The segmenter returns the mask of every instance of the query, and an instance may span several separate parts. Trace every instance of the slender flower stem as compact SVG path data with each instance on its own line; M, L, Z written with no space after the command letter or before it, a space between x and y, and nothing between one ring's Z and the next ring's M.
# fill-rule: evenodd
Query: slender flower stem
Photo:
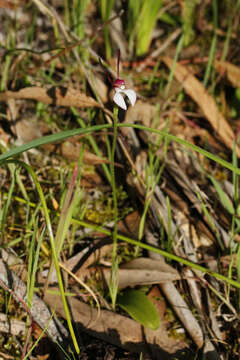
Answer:
M111 168L111 178L113 198L114 223L113 236L112 260L111 277L109 287L112 302L113 310L115 307L116 300L118 288L117 272L118 270L117 247L117 224L118 214L117 193L115 171L114 165L115 161L115 155L117 140L117 131L118 111L118 107L114 105L113 122L113 139L111 155L111 162L110 166Z
M113 126L113 140L111 156L111 174L112 182L113 200L114 220L113 245L114 245L113 249L113 253L114 257L115 258L117 254L116 244L117 236L117 220L118 216L117 195L116 183L115 174L115 165L114 167L115 161L115 155L117 140L117 129L118 111L118 107L116 106L114 107Z

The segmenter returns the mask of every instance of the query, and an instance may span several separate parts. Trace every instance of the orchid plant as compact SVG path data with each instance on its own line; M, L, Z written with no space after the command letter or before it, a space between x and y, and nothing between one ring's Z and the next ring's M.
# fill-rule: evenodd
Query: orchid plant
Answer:
M117 134L118 126L117 128L118 116L118 107L122 108L123 110L127 110L127 106L124 98L124 94L128 98L132 106L134 106L136 101L136 94L134 90L130 89L126 89L125 82L124 80L119 78L120 54L120 50L118 50L117 61L117 78L113 81L108 71L106 71L108 78L112 85L115 91L113 98L113 100L117 106L114 106L113 113L113 139L111 153L110 169L111 171L111 181L113 197L113 207L114 221L113 236L112 259L112 265L110 278L109 285L109 293L112 301L112 305L113 309L115 309L118 292L118 265L117 242L117 237L118 215L118 207L117 190L115 172L115 154L117 142ZM101 59L98 60L102 66Z

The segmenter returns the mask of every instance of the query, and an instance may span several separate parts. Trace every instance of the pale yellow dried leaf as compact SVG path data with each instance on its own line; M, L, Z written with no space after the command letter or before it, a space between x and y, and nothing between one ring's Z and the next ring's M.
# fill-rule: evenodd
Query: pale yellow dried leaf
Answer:
M53 105L71 107L69 106L80 107L101 107L101 105L92 98L77 90L72 88L66 88L62 86L52 87L48 89L40 87L27 87L15 92L13 91L7 91L0 94L0 101L6 101L10 99L29 99L39 101L44 103Z
M182 85L187 94L197 103L204 115L208 120L214 130L222 141L229 149L233 150L234 134L230 126L222 114L219 110L213 98L209 95L204 87L200 81L184 66L176 62L174 74L176 78ZM173 60L170 58L165 56L163 59L164 63L171 69L173 65ZM240 151L237 147L237 155L240 156Z
M215 67L218 72L226 75L228 79L234 87L240 87L240 67L239 67L228 62L220 61L215 60Z

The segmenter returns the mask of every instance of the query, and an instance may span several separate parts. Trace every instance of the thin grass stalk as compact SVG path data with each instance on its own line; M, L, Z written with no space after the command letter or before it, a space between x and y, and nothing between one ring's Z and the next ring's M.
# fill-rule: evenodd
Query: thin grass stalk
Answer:
M214 277L219 280L226 282L228 284L240 289L240 282L237 281L215 272L198 264L192 262L188 260L166 251L138 241L127 237L121 234L117 234L117 239L128 243L134 246L138 246L148 251L152 251L163 256L168 259L172 260L196 270L198 270L204 273ZM76 220L78 219L73 219L73 222L75 222L82 226L98 231L108 236L112 236L112 232L102 227L91 224L84 221Z
M68 189L65 196L58 225L56 234L55 239L55 244L56 254L58 259L63 246L66 235L71 222L72 217L76 204L76 199L78 202L79 198L78 196L79 194L77 186L79 182L78 176L81 167L83 154L83 146L80 151L79 159L79 163L76 164L72 175L72 178L68 186ZM47 279L44 286L44 293L46 292L51 276L54 266L52 261L49 270Z
M80 38L78 39L83 39L84 37L84 18L85 12L88 2L88 0L74 0L73 3L73 9L72 9L74 24L73 24L78 37Z
M35 279L33 278L32 277L32 271L34 260L34 256L36 240L37 233L38 227L38 219L39 218L35 219L35 223L33 225L34 227L30 242L30 246L27 250L28 256L28 268L27 275L28 273L27 284L27 305L30 309L31 307L32 298L34 291L34 283Z
M108 21L115 3L115 0L101 0L100 3L101 14L103 22L107 22ZM109 33L109 28L110 27L106 26L104 28L104 40L106 51L106 57L108 60L111 56L111 47Z
M160 158L155 156L151 144L148 151L149 162L149 166L146 166L145 171L146 195L146 199L144 205L143 213L140 220L138 236L139 241L142 239L144 231L144 227L148 210L150 206L155 188L156 185L158 184L165 165L165 160L167 152L168 142L165 138L163 157L163 161L161 166L159 166ZM162 136L158 136L156 142L155 140L154 148L159 148L162 140ZM158 126L157 122L154 121L154 128ZM156 114L159 112L159 108L157 105ZM135 254L137 257L138 250L140 249L136 249Z
M187 266L193 269L201 271L201 272L209 275L215 277L215 278L227 283L228 285L232 285L236 288L240 289L240 282L232 279L220 274L213 271L198 264L192 262L188 260L166 251L141 242L137 240L132 239L126 236L117 233L117 241L123 241L130 244L134 246L138 246L148 251L152 251L165 257L166 258ZM104 227L92 224L85 221L73 218L72 220L73 224L78 224L76 225L82 226L88 229L92 229L94 231L99 232L107 236L112 237L113 233L105 228ZM26 200L18 198L19 197L14 197L14 199L22 203L26 203ZM30 201L29 206L34 207L37 205L31 202ZM61 215L57 214L59 216Z
M224 246L221 240L218 229L217 229L213 219L208 210L207 207L203 201L199 192L196 193L196 194L199 200L203 213L208 221L208 222L218 241L219 246L222 251L224 251Z
M0 222L0 231L2 239L3 241L3 231L7 215L10 205L16 180L16 169L15 169L11 182L9 190L7 199L4 205L2 211L1 209Z
M29 350L28 353L24 356L23 360L28 360L29 358L29 357L33 351L37 346L45 334L48 329L49 323L51 322L54 315L54 312L51 317L49 319L44 329L42 329L42 331L40 335L32 346Z
M102 154L93 136L89 135L87 138L87 139L92 147L97 156L102 157ZM108 178L109 183L111 183L111 177L110 172L108 166L104 163L103 162L102 166L105 173L107 180ZM72 109L73 113L77 116L77 120L80 125L82 128L86 128L86 126L84 122L79 116L79 115L75 109Z
M8 72L11 64L11 57L10 55L6 55L5 60L5 62L3 70L1 74L0 91L4 91L7 87Z
M240 226L239 225L239 220L235 215L239 216L240 214L239 201L239 175L234 173L233 174L234 197L234 206L235 212L232 217L232 225L231 236L232 242L233 242L235 234L238 234ZM234 262L234 258L235 252L237 255L237 266L236 264L237 271L237 277L239 282L240 280L240 244L238 243L236 247L238 247L236 249L231 246L230 245L231 259L229 266L229 270L228 272L229 278L232 274L232 269ZM238 166L238 160L236 152L236 143L234 143L233 153L233 157L232 161L234 166ZM238 291L238 312L240 309L240 291ZM230 288L229 290L229 296L230 294Z
M173 243L173 239L172 228L171 223L172 225L172 215L170 201L168 196L166 197L167 215L167 250L168 252L172 251Z
M30 250L31 261L29 261L28 277L27 288L27 302L29 307L31 307L32 300L34 292L34 289L36 278L37 269L40 252L46 229L44 228L41 232L39 237L38 232L38 228L36 228L36 231L35 236L37 240L37 246L35 250L35 242L34 240L33 245ZM37 218L36 225L38 225L38 220Z
M173 65L168 77L168 81L166 86L164 94L167 99L170 88L174 75L176 63L179 57L179 56L184 44L184 35L183 33L179 40L176 48L176 52L174 58Z
M70 11L69 0L64 0L64 20L67 27L69 28L71 23L70 18Z
M225 61L226 58L228 53L231 36L232 29L234 17L235 17L239 10L240 4L240 0L238 0L231 12L231 13L228 20L228 24L226 37L223 48L221 59L221 61Z
M71 318L66 299L63 282L57 256L51 222L47 206L43 191L39 182L36 175L31 167L27 164L19 160L13 160L7 160L6 163L14 163L20 166L25 168L26 170L31 176L36 187L37 192L38 192L46 222L51 247L53 259L57 275L58 282L64 309L69 330L73 343L75 349L78 355L80 351L76 337L71 320Z
M233 173L234 196L234 206L236 215L238 216L240 215L239 198L239 178L238 174ZM236 250L237 258L236 264L237 274L237 278L240 283L240 245L238 242L237 247L237 252ZM237 217L233 216L234 227L234 231L232 231L233 237L236 231L237 234L239 231L239 220ZM236 151L236 142L234 143L233 152L233 157L232 159L233 165L237 166L238 165L238 161ZM238 291L238 312L240 309L240 291Z
M211 46L206 69L203 81L203 85L206 87L210 76L212 65L213 64L216 51L217 41L217 35L218 19L218 15L217 11L218 9L217 4L217 0L213 0L212 4L213 10L213 18L214 34L212 39Z

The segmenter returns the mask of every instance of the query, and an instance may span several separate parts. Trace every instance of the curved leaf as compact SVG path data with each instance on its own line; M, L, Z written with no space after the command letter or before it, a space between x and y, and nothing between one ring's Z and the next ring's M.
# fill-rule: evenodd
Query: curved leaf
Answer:
M144 326L153 330L157 330L160 325L160 319L157 311L153 303L149 299L142 291L136 290L126 290L122 295L118 295L118 305L123 309L135 320Z

